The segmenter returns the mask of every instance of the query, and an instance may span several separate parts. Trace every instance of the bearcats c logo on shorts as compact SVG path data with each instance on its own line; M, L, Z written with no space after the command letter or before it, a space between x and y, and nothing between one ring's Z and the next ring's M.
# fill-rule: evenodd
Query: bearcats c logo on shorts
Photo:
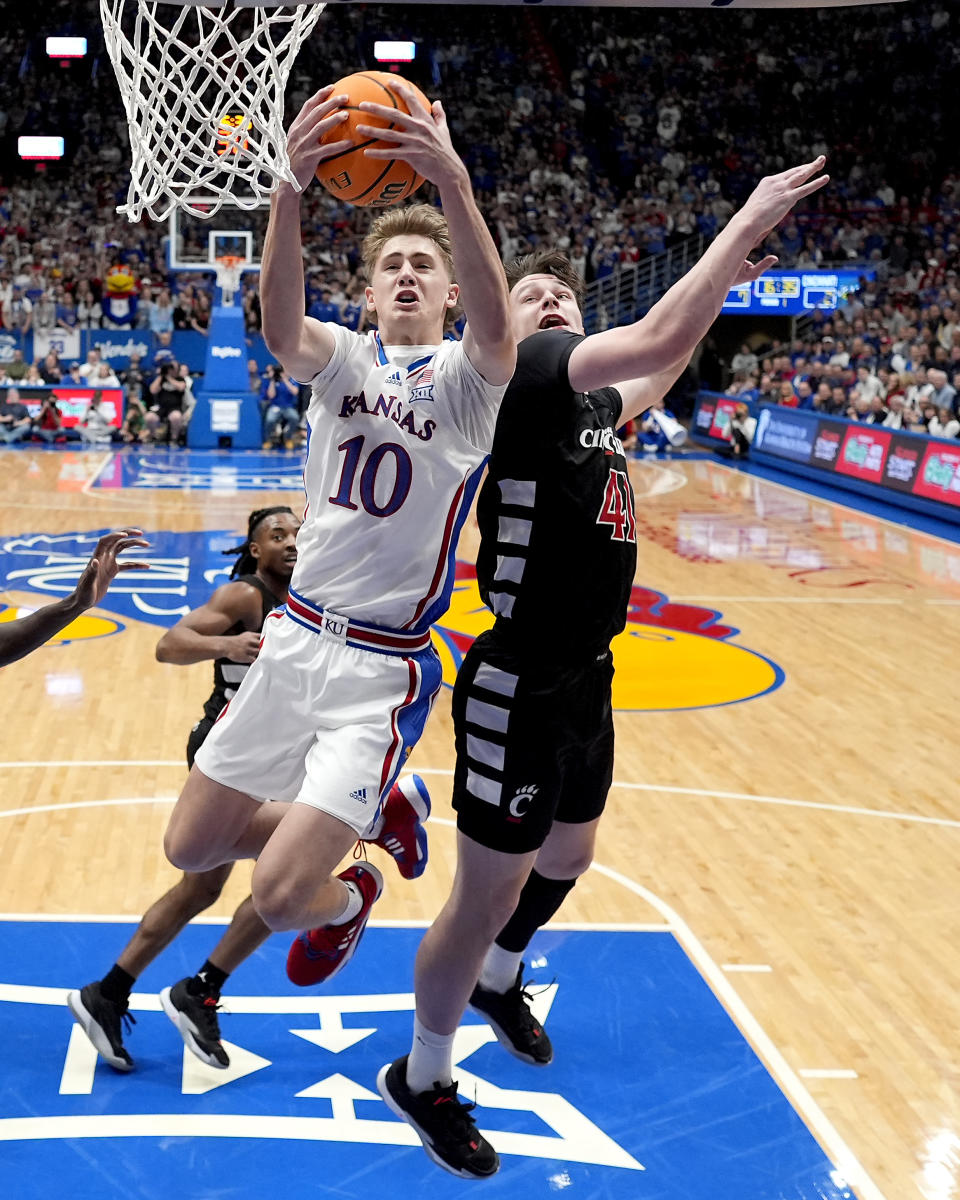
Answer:
M531 784L518 788L509 805L510 819L518 821L522 818L539 789L537 785Z

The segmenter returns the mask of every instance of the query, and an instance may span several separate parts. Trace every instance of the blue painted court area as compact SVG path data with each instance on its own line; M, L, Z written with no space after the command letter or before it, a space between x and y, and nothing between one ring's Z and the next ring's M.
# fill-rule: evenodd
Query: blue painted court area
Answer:
M303 491L302 473L305 457L300 451L248 452L231 450L211 451L176 449L131 449L115 452L98 474L92 486L101 489L119 489L201 491L230 495L246 491Z
M233 1063L226 1073L203 1067L187 1052L155 1000L158 989L197 969L222 932L218 927L193 926L140 979L131 1005L137 1024L125 1038L137 1070L122 1076L98 1061L62 1003L66 991L106 972L132 931L132 925L10 921L0 937L0 1019L4 1027L0 1089L0 1194L19 1200L91 1200L120 1195L155 1200L181 1195L213 1200L339 1198L460 1197L469 1186L429 1163L408 1127L395 1119L375 1092L376 1070L410 1045L413 959L421 930L371 928L352 965L325 990L295 990L283 973L288 938L277 935L230 979L222 1027ZM556 1062L542 1071L513 1060L471 1014L457 1039L461 1094L479 1099L478 1123L502 1153L501 1174L477 1187L488 1199L566 1195L611 1200L840 1200L853 1194L836 1179L831 1164L670 933L554 932L538 935L533 976L547 987L536 1000L548 1012Z

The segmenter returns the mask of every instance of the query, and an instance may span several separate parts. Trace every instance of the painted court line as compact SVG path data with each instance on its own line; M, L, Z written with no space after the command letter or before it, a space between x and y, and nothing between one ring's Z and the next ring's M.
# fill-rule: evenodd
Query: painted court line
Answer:
M595 861L590 869L622 886L644 900L663 917L692 962L775 1078L783 1091L836 1166L843 1179L857 1189L859 1200L886 1200L858 1160L792 1069L696 936L675 910L654 893L621 873ZM447 818L434 818L433 824L454 828L455 822ZM305 996L304 1000L316 1004L320 998ZM251 1002L262 1003L261 998L244 998ZM155 1003L155 997L145 997L144 1002ZM49 995L46 1002L62 1002ZM35 990L47 993L49 989L29 989L31 995ZM62 1136L68 1137L72 1134L65 1128ZM155 1135L155 1129L151 1127L150 1136ZM50 920L62 920L54 915Z
M618 883L642 898L668 920L676 937L693 963L764 1063L790 1101L836 1166L842 1178L856 1190L859 1200L886 1200L882 1193L791 1067L690 928L674 909L653 892L611 868L594 861L590 869Z
M710 789L681 787L672 785L639 783L614 780L611 787L619 789L728 800L805 809L863 817L950 828L960 828L960 819L929 816L899 811L870 809L856 806ZM0 818L82 808L175 803L177 796L159 796L97 800L0 810ZM100 761L84 760L62 761L27 761L0 763L0 769L35 768L56 766L93 768L104 766L183 765L179 760L106 760ZM452 769L417 767L417 773L424 775L453 776Z

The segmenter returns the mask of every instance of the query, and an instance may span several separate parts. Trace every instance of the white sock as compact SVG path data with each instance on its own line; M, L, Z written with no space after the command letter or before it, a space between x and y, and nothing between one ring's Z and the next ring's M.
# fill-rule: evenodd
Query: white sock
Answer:
M454 1035L439 1035L428 1029L415 1016L412 1047L407 1061L406 1076L407 1085L415 1094L433 1089L435 1085L448 1086L452 1081L452 1055Z
M515 983L521 966L522 952L513 952L505 950L494 943L487 952L481 970L479 982L484 989L502 994L508 991Z
M345 907L339 916L328 924L339 925L346 924L359 914L363 904L363 895L352 880L343 880L348 896Z

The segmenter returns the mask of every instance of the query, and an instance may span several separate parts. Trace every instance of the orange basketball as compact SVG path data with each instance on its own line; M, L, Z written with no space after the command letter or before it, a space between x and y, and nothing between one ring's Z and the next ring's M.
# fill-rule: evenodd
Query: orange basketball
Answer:
M366 158L363 152L367 148L388 148L393 144L356 133L356 126L362 124L393 129L392 123L359 110L358 105L365 100L409 112L403 100L386 86L387 82L402 78L394 74L377 71L366 71L349 75L336 83L333 94L346 94L348 119L322 138L322 143L350 139L354 146L320 163L316 172L317 178L330 193L354 205L386 207L405 199L416 191L423 182L423 177L401 159ZM414 85L403 79L413 90L426 111L430 112L430 100Z

